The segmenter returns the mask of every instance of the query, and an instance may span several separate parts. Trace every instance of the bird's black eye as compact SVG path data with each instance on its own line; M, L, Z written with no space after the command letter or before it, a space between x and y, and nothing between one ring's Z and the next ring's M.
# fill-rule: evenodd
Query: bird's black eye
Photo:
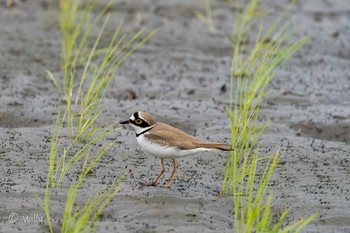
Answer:
M139 125L140 123L141 125L142 121L141 119L137 119L136 118L135 123Z

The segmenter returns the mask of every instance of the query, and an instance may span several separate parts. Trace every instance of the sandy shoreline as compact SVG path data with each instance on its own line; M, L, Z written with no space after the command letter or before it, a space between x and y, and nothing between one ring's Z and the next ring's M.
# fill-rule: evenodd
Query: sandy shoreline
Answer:
M345 0L330 3L311 0L299 3L293 13L292 26L302 35L310 35L310 42L278 71L268 87L266 99L261 109L261 120L272 119L261 140L261 151L263 155L276 151L280 148L283 159L277 167L270 189L274 196L273 205L276 214L287 207L291 208L288 222L319 211L317 219L305 228L303 232L350 232L350 144L350 27L350 3ZM134 111L145 110L153 113L159 120L176 126L195 136L212 141L228 141L230 136L228 120L225 111L228 105L229 95L228 90L231 53L229 47L222 37L208 34L195 17L193 11L204 9L200 1L146 1L134 1L121 2L110 11L116 22L123 17L131 29L143 27L149 30L158 29L157 34L144 46L122 65L107 94L104 104L104 113L100 120L113 122L128 118ZM46 225L40 222L44 214L34 193L42 194L44 190L51 133L60 102L57 91L46 76L44 70L59 71L60 44L58 28L55 23L55 11L48 6L46 1L34 2L25 1L19 8L11 9L0 6L0 113L0 193L0 232L48 232ZM106 140L117 142L93 172L81 194L81 199L113 182L126 171L131 171L122 183L123 188L104 211L98 232L232 232L232 201L230 197L219 197L226 155L221 153L203 153L179 160L179 170L172 189L148 188L141 187L138 181L149 181L157 175L161 166L159 161L141 151L136 142L134 132L123 128ZM225 8L223 1L213 2L213 14L220 28L230 28L232 9ZM52 203L54 223L57 227L65 196L66 188L55 192ZM265 3L264 7L282 9L286 4L280 3ZM9 219L12 213L18 214L18 221L10 224Z

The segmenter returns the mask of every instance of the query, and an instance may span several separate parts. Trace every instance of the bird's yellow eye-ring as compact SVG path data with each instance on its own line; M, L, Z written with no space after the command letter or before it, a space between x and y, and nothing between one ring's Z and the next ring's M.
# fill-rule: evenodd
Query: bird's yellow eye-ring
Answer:
M137 124L141 124L142 122L142 120L140 119L136 119L135 122Z

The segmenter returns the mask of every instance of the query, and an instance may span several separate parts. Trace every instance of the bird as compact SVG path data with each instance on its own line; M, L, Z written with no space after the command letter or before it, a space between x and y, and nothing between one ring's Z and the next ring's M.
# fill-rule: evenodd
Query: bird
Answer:
M158 182L165 170L164 159L172 159L173 163L173 171L166 185L160 187L170 188L174 181L174 177L177 167L177 163L176 159L184 157L203 151L217 150L224 151L231 151L232 149L230 144L209 142L198 139L195 137L190 135L179 129L167 124L156 121L152 115L143 111L139 111L132 114L128 120L119 122L121 124L127 124L132 126L135 131L138 144L139 144L144 151L157 158L161 159L162 168L160 174L154 179L152 183L145 185L152 186L156 186Z

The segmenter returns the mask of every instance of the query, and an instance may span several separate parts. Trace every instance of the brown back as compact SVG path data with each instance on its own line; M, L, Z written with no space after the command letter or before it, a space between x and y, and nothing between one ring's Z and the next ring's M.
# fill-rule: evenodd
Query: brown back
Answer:
M184 150L191 149L202 148L211 149L215 149L227 151L231 150L231 146L227 144L217 143L206 142L198 139L176 128L166 124L158 122L149 132L149 134L146 133L144 136L149 140L153 141L163 146L177 147Z

